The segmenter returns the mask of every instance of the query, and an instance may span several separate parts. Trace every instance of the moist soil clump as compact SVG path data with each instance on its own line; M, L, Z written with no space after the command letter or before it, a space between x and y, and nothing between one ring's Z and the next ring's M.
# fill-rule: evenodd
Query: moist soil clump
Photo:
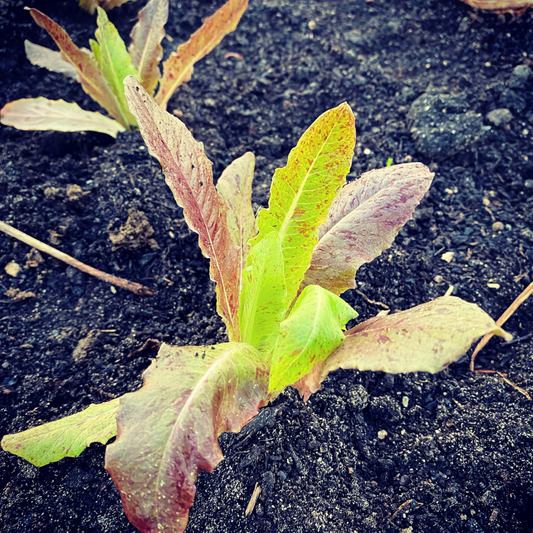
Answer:
M273 169L284 166L290 149L318 115L346 100L356 112L358 137L350 179L389 162L421 161L436 172L432 188L391 248L357 273L358 288L343 295L364 321L386 308L397 312L450 292L478 305L496 319L533 279L533 19L529 12L518 18L474 11L458 0L336 1L252 0L237 30L196 66L191 82L179 89L168 105L204 145L217 177L234 158L252 150L257 158L253 202L266 206ZM226 459L211 473L200 474L187 532L250 533L490 532L521 533L533 532L533 404L512 383L533 394L533 301L527 301L504 326L516 337L509 345L495 339L478 355L477 366L506 374L471 374L467 356L438 375L336 371L305 404L290 387L239 434L223 434L220 440ZM163 180L160 164L149 156L138 131L120 134L117 140L97 133L24 132L1 126L0 219L94 267L152 287L155 295L143 298L96 280L7 236L0 234L0 436L66 416L139 388L157 344L140 349L148 339L181 345L209 345L226 340L206 262ZM93 445L79 457L38 468L5 452L0 453L0 529L6 533L126 533L136 531L122 512L120 497L104 467L105 446ZM53 42L32 21L21 0L0 2L0 103L37 96L74 101L87 110L99 110L77 83L29 64L24 55L24 39L52 48ZM167 55L224 2L219 0L171 1L165 46ZM79 47L94 35L95 21L71 0L51 2L28 1L65 27ZM144 1L138 0L112 10L109 15L125 40ZM263 488L251 516L244 515L256 482ZM21 267L15 278L3 270L12 261Z

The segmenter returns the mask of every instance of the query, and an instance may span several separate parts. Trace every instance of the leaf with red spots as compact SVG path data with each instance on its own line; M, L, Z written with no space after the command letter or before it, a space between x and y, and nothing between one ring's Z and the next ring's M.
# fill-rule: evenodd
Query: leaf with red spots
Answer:
M324 223L333 200L343 185L351 165L355 141L355 119L351 109L346 102L337 107L326 112L317 119L303 135L294 149L290 152L286 167L276 170L273 179L268 209L260 211L258 217L259 235L252 241L252 245L258 242L272 231L276 231L282 244L287 284L287 308L289 308L295 297L310 263L313 250L317 242L318 227Z
M121 494L124 508L130 521L144 533L180 533L184 531L195 494L195 480L200 470L212 471L223 458L217 439L223 431L237 432L257 414L259 408L267 403L268 369L263 358L251 345L240 343L228 343L215 346L195 347L173 347L163 344L157 358L144 373L144 385L139 391L122 396L117 418L118 432L116 441L107 448L106 466Z
M503 337L508 341L513 337L503 330L482 310L476 305L451 296L444 296L411 309L384 316L377 316L359 324L346 332L345 340L323 363L321 367L299 382L297 387L301 394L307 397L320 388L320 384L330 372L340 368L377 371L392 373L425 372L437 373L462 356L477 339L489 333Z
M414 210L430 187L433 175L428 168L418 162L393 166L365 173L358 179L346 185L333 202L326 222L319 228L318 243L314 249L309 270L305 274L304 284L318 284L336 294L340 294L350 288L355 288L355 273L362 264L372 261L391 245L401 227L412 217Z
M248 5L248 0L230 0L213 15L205 20L204 24L191 36L190 40L180 46L163 64L163 73L158 92L155 98L157 103L166 108L167 103L178 86L190 80L194 64L214 49L227 34L235 30L242 16Z
M210 267L211 278L217 283L217 310L227 325L229 340L239 340L238 313L240 280L238 247L233 244L227 220L227 205L217 192L213 183L212 164L204 153L203 144L196 141L183 123L157 105L135 78L130 76L124 80L125 90L131 111L137 121L142 135L151 155L157 158L162 165L166 180L178 205L184 209L184 217L189 227L199 235L199 245L204 255L211 260Z

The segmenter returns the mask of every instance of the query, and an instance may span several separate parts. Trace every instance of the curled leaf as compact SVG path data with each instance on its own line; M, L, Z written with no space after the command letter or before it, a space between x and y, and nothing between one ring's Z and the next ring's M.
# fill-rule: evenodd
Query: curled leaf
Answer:
M247 255L250 249L249 240L257 234L257 224L251 201L252 187L255 159L253 153L248 152L235 160L224 170L217 183L216 188L221 197L225 200L229 208L227 215L232 241L239 249L240 267L240 273L244 270Z
M214 49L227 34L235 30L242 16L248 5L248 0L228 0L215 14L205 20L204 24L191 36L190 40L180 46L163 64L163 76L160 81L159 89L155 98L157 103L165 109L168 101L178 86L190 80L193 70L193 65Z
M90 444L98 442L105 444L117 433L116 417L119 405L119 398L100 404L93 404L83 411L43 425L29 429L21 433L4 436L1 443L3 449L23 458L36 466L41 466L58 461L65 457L78 457Z
M291 385L310 372L314 364L327 358L331 352L344 341L343 328L349 320L357 317L358 313L339 297L317 285L310 285L305 288L298 298L290 315L280 325L280 332L272 356L272 362L269 386L269 392L280 390L287 386Z
M267 403L268 366L258 352L250 344L228 343L215 346L195 347L173 347L163 344L157 358L144 373L144 385L139 391L122 396L117 422L118 432L116 441L107 448L106 466L121 494L124 508L130 521L144 533L180 533L184 531L195 494L195 480L200 470L212 471L223 458L217 439L223 431L237 432L257 414L259 408Z
M116 121L97 112L91 112L83 110L75 103L69 103L62 100L53 101L42 97L30 99L22 99L7 103L0 112L1 120L3 124L15 127L21 130L51 130L68 132L83 131L95 131L107 134L115 138L119 132L125 131L124 127Z
M362 264L372 261L391 245L401 227L412 217L414 210L430 187L433 175L426 166L419 163L411 163L393 166L365 173L358 179L346 185L333 202L326 222L319 228L318 243L314 249L309 269L305 274L304 284L317 284L337 294L355 286L355 273Z

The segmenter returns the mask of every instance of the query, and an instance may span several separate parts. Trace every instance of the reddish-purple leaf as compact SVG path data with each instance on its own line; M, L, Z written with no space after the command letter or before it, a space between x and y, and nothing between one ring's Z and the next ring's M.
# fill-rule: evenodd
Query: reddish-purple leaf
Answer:
M164 27L168 19L168 0L152 0L138 13L139 21L134 27L130 35L132 40L128 50L131 57L133 66L135 67L138 73L142 84L149 94L152 95L157 85L160 76L159 63L163 56L163 49L160 43L165 35Z
M227 205L217 192L213 184L212 165L203 150L203 144L196 141L183 123L157 105L135 78L129 76L124 81L126 95L132 113L135 117L150 154L157 158L161 164L168 184L174 195L176 202L183 208L185 219L190 228L198 234L200 247L204 255L211 260L210 267L211 278L217 283L217 310L227 324L229 340L239 340L238 316L240 279L239 264L239 248L233 244L227 221Z
M107 448L106 466L121 494L124 508L130 521L144 533L182 533L186 527L189 509L193 504L196 477L200 470L212 471L223 458L217 439L223 431L237 432L257 414L259 408L267 403L268 367L264 359L251 345L240 343L229 343L221 345L200 347L173 347L163 344L157 358L144 374L144 384L142 388L121 398L117 421L118 431L116 441Z
M368 172L344 187L333 202L327 220L319 229L319 240L314 249L310 267L305 274L304 285L317 284L338 295L355 286L354 280L357 269L363 264L371 261L391 245L400 228L411 218L415 208L429 188L433 175L425 166L419 163L398 165Z
M75 45L65 30L51 19L38 10L33 8L29 12L38 25L45 29L54 40L61 51L63 59L69 63L75 68L80 82L85 92L89 95L104 108L118 121L122 123L122 115L117 98L99 68L97 63L88 52L82 50Z
M322 364L297 383L298 390L306 398L320 388L320 384L330 372L340 368L377 371L392 373L425 372L437 373L462 356L477 339L489 333L501 336L508 340L513 337L497 326L493 319L476 305L451 296L445 296L405 311L385 316L377 316L359 324L346 332L344 341Z

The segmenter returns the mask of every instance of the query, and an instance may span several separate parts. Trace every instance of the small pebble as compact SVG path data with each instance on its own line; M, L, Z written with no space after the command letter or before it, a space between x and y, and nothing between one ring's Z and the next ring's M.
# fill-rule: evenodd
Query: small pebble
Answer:
M378 439L383 440L387 437L388 433L386 430L381 430L379 431L378 432Z
M448 252L446 252L441 255L441 259L449 263L453 260L455 253L456 252L450 251Z
M498 232L503 231L504 228L504 224L501 222L497 221L493 223L492 228L492 229L494 232Z
M407 396L403 396L402 399L402 404L404 408L407 408L409 404L409 398Z
M308 26L310 30L314 30L316 27L316 22L313 20L312 20L308 22Z
M14 262L9 262L5 267L5 271L9 276L13 277L17 277L21 269L20 265Z
M110 289L113 294L116 294L117 292L116 288L112 285L111 284Z
M441 275L437 275L434 277L434 281L437 283L441 283L445 280L444 279Z
M501 126L510 123L514 118L510 110L506 108L499 108L501 109L496 109L489 112L486 116L487 121L495 126Z

